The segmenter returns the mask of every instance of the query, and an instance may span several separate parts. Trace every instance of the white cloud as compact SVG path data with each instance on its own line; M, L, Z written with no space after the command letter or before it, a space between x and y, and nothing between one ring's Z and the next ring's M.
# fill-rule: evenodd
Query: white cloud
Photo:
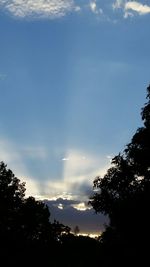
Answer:
M84 202L83 202L76 204L72 204L72 208L73 207L78 210L83 211L85 211L92 208L92 207L88 205Z
M94 14L98 16L95 17L105 19L109 22L109 12L107 4L103 4L103 8L100 7L100 1L96 0L88 0L88 3L84 4L81 0L80 6L77 0L0 0L0 9L2 9L16 17L21 18L39 19L45 18L52 19L61 17L71 12L77 12L89 10ZM136 14L142 15L150 13L150 5L144 4L138 1L116 0L112 0L112 7L114 11L118 9L123 12L124 17L126 18L130 16L134 16Z
M144 15L150 13L150 6L145 4L139 3L141 2L133 1L117 0L113 3L113 6L112 4L113 9L122 9L124 13L124 17L126 18L130 16L131 17L133 17L135 13L139 14L140 15Z
M112 5L113 9L116 9L121 8L124 2L124 0L116 0Z
M64 207L63 206L60 202L57 207L62 210L63 210Z
M141 4L141 3L134 1L130 1L125 3L125 8L124 6L125 11L134 11L138 13L140 15L144 15L150 13L150 6Z
M81 7L80 6L76 6L75 5L74 10L77 12L81 11Z
M96 2L91 2L90 5L91 11L95 13L97 9L97 7Z
M23 18L26 17L54 18L63 16L68 12L75 10L73 11L79 11L80 6L75 6L74 1L75 0L1 0L0 2L0 6L4 8L12 14L17 17Z
M96 0L95 1L91 1L89 5L92 12L96 14L103 14L103 10L102 9L97 7L97 5Z

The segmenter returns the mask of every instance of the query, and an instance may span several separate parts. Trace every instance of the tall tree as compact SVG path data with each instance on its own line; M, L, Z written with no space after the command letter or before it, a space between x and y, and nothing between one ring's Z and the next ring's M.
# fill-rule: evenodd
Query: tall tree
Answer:
M114 250L131 256L133 261L137 259L142 261L142 257L148 257L146 242L149 241L150 235L149 225L150 221L149 217L150 209L150 85L147 89L147 98L148 100L141 112L142 118L144 125L136 131L131 141L123 152L112 159L112 167L109 169L104 177L97 177L94 181L94 188L97 189L91 198L90 202L96 212L101 212L109 216L110 222L102 236L101 240L102 244L106 246L111 254L116 255L115 261L118 259ZM126 255L126 260L129 259Z

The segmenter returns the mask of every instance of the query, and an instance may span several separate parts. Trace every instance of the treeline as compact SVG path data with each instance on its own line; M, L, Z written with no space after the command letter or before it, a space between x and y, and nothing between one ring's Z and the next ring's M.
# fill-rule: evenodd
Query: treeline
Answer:
M1 266L19 266L23 265L30 266L50 266L54 267L61 266L87 266L92 259L90 255L91 248L95 251L98 247L98 241L95 240L88 237L74 235L70 233L70 228L58 222L59 221L50 222L50 213L48 207L42 201L38 201L33 197L25 198L25 183L21 183L19 179L14 175L12 171L8 169L4 162L0 162L0 262ZM88 253L85 257L84 253Z

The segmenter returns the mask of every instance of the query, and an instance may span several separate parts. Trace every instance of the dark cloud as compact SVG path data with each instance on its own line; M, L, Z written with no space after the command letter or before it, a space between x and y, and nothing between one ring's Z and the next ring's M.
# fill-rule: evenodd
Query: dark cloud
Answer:
M93 190L92 186L93 187L92 183L90 183L86 181L82 182L73 182L70 186L70 191L74 194L79 196L81 198L79 199L85 198L89 199L90 196L93 195Z
M89 198L89 195L90 197L93 193L92 185L88 183L84 182L85 183L80 184L82 183L79 184L79 189L83 194Z
M50 218L52 222L55 219L64 224L64 225L68 225L73 230L76 225L78 225L80 229L80 232L91 233L99 233L103 231L104 229L104 224L108 222L108 220L104 215L100 214L96 214L93 209L88 209L84 211L78 210L71 206L73 204L78 204L81 202L72 200L65 200L60 198L55 201L45 200L45 202L48 206L50 210L51 216ZM58 208L59 203L63 205L63 209Z

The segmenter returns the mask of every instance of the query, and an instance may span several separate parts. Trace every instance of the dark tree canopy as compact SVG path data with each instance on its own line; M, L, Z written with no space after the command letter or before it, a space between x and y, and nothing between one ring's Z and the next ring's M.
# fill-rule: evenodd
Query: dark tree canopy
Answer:
M25 183L21 183L19 179L15 176L11 170L7 169L7 165L0 161L0 264L3 266L11 266L20 267L21 265L30 266L53 266L51 267L69 266L76 267L78 266L87 267L89 263L91 267L94 262L96 263L97 259L93 260L91 253L92 251L94 253L99 250L99 242L88 237L79 237L70 233L70 227L64 225L56 220L54 222L50 222L50 213L47 205L43 201L38 201L32 196L25 198ZM88 255L85 256L83 252L83 248L87 251ZM73 261L70 266L70 257ZM77 230L79 233L79 229L77 226Z
M111 248L112 252L116 248L117 250L126 253L126 260L129 260L129 256L132 250L132 260L140 260L144 257L149 256L146 254L147 248L147 242L149 242L150 234L149 226L150 224L149 214L150 210L150 85L147 89L147 102L142 110L141 114L144 125L136 131L130 143L128 144L123 152L112 159L112 167L109 169L104 177L97 177L94 181L94 186L97 190L90 199L90 204L92 205L96 212L101 212L108 215L110 220L109 224L106 228L106 231L102 234L101 242ZM115 259L117 261L117 255ZM110 253L109 249L107 252Z
M16 177L15 176L11 170L6 168L8 166L3 163L5 162L0 162L0 197L1 203L5 202L5 204L9 202L9 206L16 206L21 202L25 195L25 183L21 183L19 179Z
M24 183L20 183L20 180L13 174L11 170L7 169L5 164L2 161L0 164L0 237L4 236L5 238L6 233L12 233L15 227L16 223L17 215L20 209L21 208L25 193L25 185Z
M87 267L97 263L97 259L93 259L92 254L99 251L99 242L89 237L78 236L70 233L70 227L64 225L56 220L54 222L50 222L50 213L47 205L43 201L38 201L32 196L25 198L25 183L21 183L19 179L15 176L11 170L7 169L7 165L0 161L0 264L3 266L13 266L17 267L24 266L50 266L54 267L67 266L77 267L78 266ZM76 225L76 233L79 233L79 229ZM86 252L86 256L83 252L84 249Z
M49 210L47 206L44 202L35 200L35 198L31 197L25 198L25 183L21 183L19 179L15 176L11 170L7 169L7 165L0 161L0 256L2 263L4 260L6 266L20 266L19 262L23 259L24 263L29 264L34 263L35 266L40 266L44 264L46 265L51 263L53 267L54 266L59 266L58 260L55 259L55 254L60 245L59 243L60 237L62 233L69 233L70 228L59 223L55 221L52 224L50 221L50 214ZM53 256L49 257L50 253Z

